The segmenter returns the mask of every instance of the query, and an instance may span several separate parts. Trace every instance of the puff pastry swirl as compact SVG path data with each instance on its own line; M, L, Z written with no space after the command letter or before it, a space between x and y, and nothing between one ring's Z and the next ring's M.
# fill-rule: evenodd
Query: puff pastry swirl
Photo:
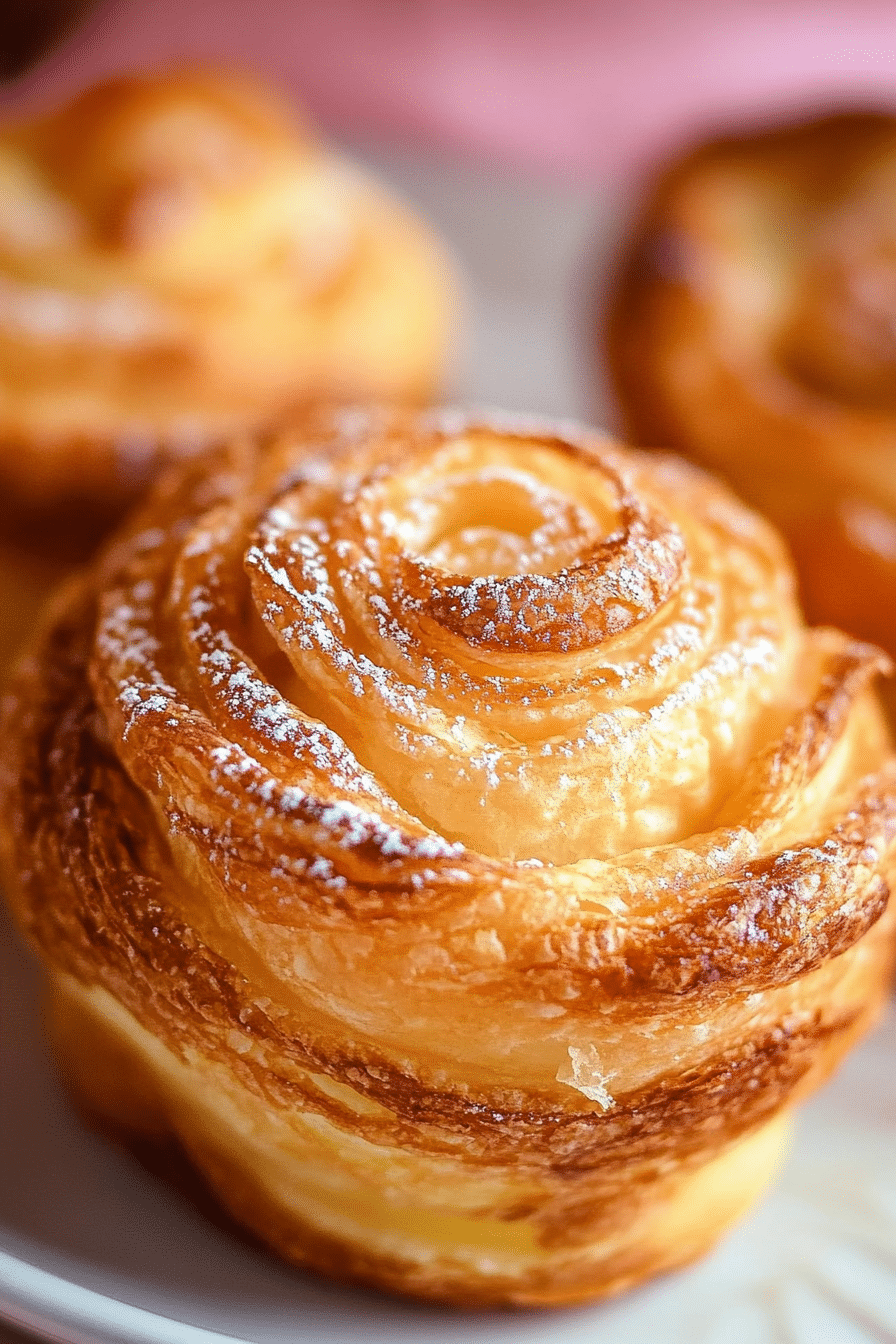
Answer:
M795 556L808 619L836 624L896 654L896 476L892 460L896 425L896 240L892 204L896 175L896 117L848 113L713 142L673 163L651 190L622 263L609 322L609 353L627 434L634 442L673 448L720 472L783 530Z
M892 917L887 908L896 822L896 769L870 682L884 662L877 650L802 624L779 538L710 479L678 460L633 452L571 427L355 410L310 417L267 440L239 440L165 482L92 573L70 585L6 701L2 855L11 903L50 976L58 1048L73 1085L93 1112L132 1133L176 1137L230 1211L289 1259L402 1292L466 1303L557 1303L611 1292L698 1255L753 1198L772 1171L789 1107L820 1081L876 1013L892 958Z

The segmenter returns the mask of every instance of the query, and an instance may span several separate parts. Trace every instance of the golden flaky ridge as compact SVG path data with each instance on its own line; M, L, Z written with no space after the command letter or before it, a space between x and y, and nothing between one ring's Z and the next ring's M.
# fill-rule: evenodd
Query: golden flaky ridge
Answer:
M706 145L671 167L653 189L621 271L609 326L609 352L628 437L641 444L674 448L723 473L741 494L782 528L795 556L808 619L837 624L896 653L896 215L896 117L851 113Z
M268 90L230 74L196 71L118 78L94 87L54 113L0 131L0 536L13 554L51 548L64 563L72 552L85 552L166 459L194 451L224 433L264 424L286 405L315 397L420 400L432 393L444 368L452 305L447 265L433 238L413 216L358 170L325 151Z
M628 452L575 428L351 411L308 420L268 442L238 441L161 488L92 574L71 585L6 702L2 807L6 882L20 922L50 972L58 1045L70 1079L91 1110L128 1132L177 1139L230 1211L289 1259L400 1291L465 1303L554 1303L615 1291L705 1250L769 1179L789 1105L820 1081L877 1010L891 959L893 918L886 914L896 821L896 770L870 683L883 658L832 630L806 630L794 604L789 567L776 535L704 475L674 459Z

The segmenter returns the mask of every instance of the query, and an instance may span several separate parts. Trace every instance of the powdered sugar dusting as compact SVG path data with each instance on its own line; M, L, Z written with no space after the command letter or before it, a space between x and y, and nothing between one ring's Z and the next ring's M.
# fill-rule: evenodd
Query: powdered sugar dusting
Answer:
M280 476L268 469L265 490L251 506L253 485L229 485L231 503L193 520L154 579L148 562L103 627L108 654L120 662L120 698L129 734L150 720L172 733L206 718L218 753L223 742L242 755L211 759L222 800L236 784L271 816L313 828L321 861L324 835L340 836L337 849L377 848L382 861L443 863L463 850L550 866L675 841L715 804L706 782L743 739L747 681L768 698L782 672L777 615L723 566L717 509L703 530L672 495L670 516L623 456L589 440L556 447L556 432L530 447L521 439L511 447L477 424L424 418L429 439L410 456L390 438L390 420L380 413L339 412L332 447L321 438L298 463L283 447ZM189 676L169 679L158 625L175 619Z

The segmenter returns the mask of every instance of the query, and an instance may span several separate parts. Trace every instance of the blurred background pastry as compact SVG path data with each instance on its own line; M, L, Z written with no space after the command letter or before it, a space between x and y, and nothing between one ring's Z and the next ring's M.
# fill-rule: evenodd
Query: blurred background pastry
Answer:
M241 77L208 70L109 79L52 113L6 124L0 137L0 537L20 569L59 569L86 552L163 464L227 433L265 422L291 403L359 395L402 401L428 398L445 370L453 307L448 265L438 243L410 211L358 170L327 152L268 89ZM0 622L16 628L21 614L5 603Z
M896 651L896 117L882 114L849 112L713 141L672 163L651 189L620 268L607 326L607 350L626 432L638 444L673 447L725 475L742 496L772 518L785 534L796 560L804 606L811 621L835 624Z
M776 533L711 479L677 459L626 451L588 432L519 420L352 410L304 420L268 440L244 438L166 479L93 570L57 596L53 621L21 668L4 709L1 808L5 891L49 978L56 1044L69 1081L90 1113L127 1134L177 1140L230 1212L289 1260L381 1287L460 1304L557 1304L614 1292L703 1253L762 1190L776 1167L791 1106L819 1083L879 1012L892 963L896 765L871 685L883 661L876 649L801 623L787 557Z

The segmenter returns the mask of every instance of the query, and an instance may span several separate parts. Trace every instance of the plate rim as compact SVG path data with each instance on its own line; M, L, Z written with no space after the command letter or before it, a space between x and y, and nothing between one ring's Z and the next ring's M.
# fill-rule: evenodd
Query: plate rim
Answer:
M244 1338L217 1332L142 1308L84 1286L62 1276L43 1269L0 1248L0 1319L18 1328L60 1344L252 1344Z

